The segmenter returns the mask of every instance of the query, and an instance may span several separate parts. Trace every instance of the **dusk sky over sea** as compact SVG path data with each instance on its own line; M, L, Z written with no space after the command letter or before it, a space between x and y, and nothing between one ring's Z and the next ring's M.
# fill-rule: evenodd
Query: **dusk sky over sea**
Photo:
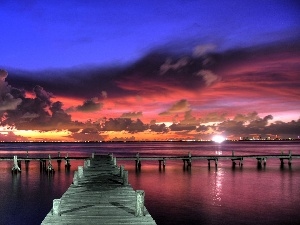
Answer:
M218 133L229 139L238 139L242 137L299 138L300 132L300 3L296 1L185 1L179 0L153 1L35 1L0 1L1 36L0 41L0 141L60 141L159 140L209 140Z

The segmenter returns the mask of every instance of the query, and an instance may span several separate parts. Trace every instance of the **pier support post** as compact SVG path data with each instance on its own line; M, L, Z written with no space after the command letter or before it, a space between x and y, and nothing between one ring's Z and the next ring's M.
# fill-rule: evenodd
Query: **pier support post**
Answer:
M19 161L17 161L18 166L20 169L21 171L22 167L22 164L20 159Z
M123 171L123 185L128 185L128 171Z
M187 162L187 164L188 162L187 167L191 167L192 160L191 153L190 151L188 155L189 158Z
M42 171L46 171L46 160L42 160Z
M27 172L29 168L29 162L31 161L27 158L29 158L28 151L27 149L26 153L27 151L26 155L25 164L25 168Z
M67 156L65 158L65 169L68 170L69 170L71 166L70 161L68 158L68 153Z
M116 157L113 157L113 165L116 166L117 164L117 162Z
M58 169L60 172L61 162L61 156L59 151L58 153L58 160L57 158Z
M161 166L163 163L163 169L165 169L166 164L166 160L164 157L162 160L158 160L159 162L159 170L161 170Z
M292 154L290 150L289 153L288 165L291 166Z
M122 164L120 167L120 177L123 177L124 175L124 166Z
M89 159L85 159L84 162L84 168L88 168L90 165L90 160Z
M243 165L243 158L241 158L239 164L242 168Z
M46 172L53 173L54 171L51 161L51 157L49 153L48 165L46 170L48 171Z
M83 176L83 166L78 166L78 178L82 178Z
M280 158L281 166L285 165L284 164L283 158Z
M215 161L215 166L217 169L218 163L218 158L216 158Z
M25 167L27 171L29 169L29 165L30 161L29 159L25 159Z
M137 190L136 193L136 202L135 215L136 217L140 217L145 215L144 208L144 204L145 192L142 190Z
M95 155L95 153L92 153L91 159L92 158L93 159Z
M110 156L110 160L113 161L113 157L114 159L113 154L114 153L110 153L109 156Z
M135 159L136 163L136 170L140 170L141 168L141 162L139 157L139 153L137 153L136 156L136 161Z
M292 158L289 158L288 161L288 165L291 166L291 162Z
M60 170L61 164L61 159L57 159L58 169L59 170Z
M262 166L262 162L263 158L256 158L257 160L257 168L261 168Z
M235 168L236 163L234 159L232 159L232 167Z
M13 163L12 171L15 172L20 172L21 170L21 168L20 168L18 163L17 156L14 156Z
M44 170L43 169L43 162L40 158L40 171Z
M78 171L74 171L73 183L76 187L78 184Z
M61 199L54 199L53 202L52 214L58 216L62 215L61 214Z

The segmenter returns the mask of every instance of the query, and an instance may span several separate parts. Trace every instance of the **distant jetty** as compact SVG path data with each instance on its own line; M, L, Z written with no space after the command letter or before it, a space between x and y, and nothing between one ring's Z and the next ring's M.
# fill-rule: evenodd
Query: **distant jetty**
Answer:
M236 155L233 150L231 155L192 155L189 151L188 155L178 156L143 156L138 153L134 156L118 157L119 162L123 160L130 161L135 161L136 170L140 170L142 166L142 162L149 161L157 161L160 169L166 167L166 161L172 161L179 160L183 162L183 168L187 169L191 168L193 161L206 160L208 164L209 169L213 161L216 169L220 160L232 160L232 167L238 165L242 167L245 159L256 159L258 168L260 168L263 164L265 167L268 159L280 159L280 166L283 166L286 161L290 167L293 159L300 159L300 154L294 154L294 156L290 150L287 154L282 152L277 154L244 154ZM51 158L51 156L45 157L29 157L28 152L26 157L17 157L16 155L12 157L0 157L0 161L3 160L9 160L13 161L12 170L14 172L21 172L22 165L21 161L25 161L25 168L28 169L30 161L36 160L40 162L40 171L54 172L52 164L52 160L56 160L58 164L58 168L60 169L62 160L65 160L65 169L70 169L71 165L71 160L84 160L88 158L83 156L79 157L69 157L68 155L65 157L61 157L59 152L58 156Z

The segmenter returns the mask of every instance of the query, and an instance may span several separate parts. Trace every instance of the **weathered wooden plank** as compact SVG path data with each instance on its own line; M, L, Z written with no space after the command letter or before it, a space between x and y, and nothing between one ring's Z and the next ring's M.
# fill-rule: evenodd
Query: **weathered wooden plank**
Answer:
M43 225L52 224L130 224L149 225L156 224L146 208L144 208L144 216L137 217L135 216L136 208L136 193L130 185L123 185L123 179L120 175L120 169L113 165L113 162L109 156L96 156L91 161L90 167L84 168L80 178L77 177L78 185L71 184L67 191L62 196L60 200L59 210L59 215L53 215L53 210L50 211L42 222Z

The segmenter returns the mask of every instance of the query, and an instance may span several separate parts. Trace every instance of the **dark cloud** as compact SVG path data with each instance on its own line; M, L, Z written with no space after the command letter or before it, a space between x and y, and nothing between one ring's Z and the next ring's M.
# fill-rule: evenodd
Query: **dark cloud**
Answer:
M13 88L6 83L5 80L1 80L0 85L2 85L0 90L1 94L0 103L0 112L2 109L4 115L1 119L1 126L10 126L20 130L38 130L42 131L59 130L69 129L73 131L78 130L82 127L83 124L79 122L71 120L71 116L66 113L62 108L63 103L59 102L52 102L53 93L48 92L42 87L38 85L34 87L33 92L36 96L33 98L27 98L25 94L24 90L20 90L16 88ZM2 76L7 78L7 73L6 76Z
M7 110L14 110L20 103L21 105L22 99L18 97L20 96L14 95L12 94L12 90L14 90L6 81L6 79L8 75L7 71L0 69L0 115Z
M196 128L196 126L194 125L176 124L173 123L173 124L169 126L169 129L172 131L188 131L195 130Z
M6 70L0 69L0 81L5 81L5 80L7 77L8 76L8 72Z
M116 95L122 94L122 90L116 86L115 81L119 74L119 70L114 67L108 69L100 67L84 68L78 68L58 70L27 71L17 70L10 70L10 75L7 80L12 86L28 90L32 89L34 85L39 85L45 87L53 93L58 96L62 96L77 97L89 99L93 97L97 94L101 95L103 97L107 97L107 92L102 90L110 90L110 97L114 97Z
M128 131L131 133L142 132L148 129L149 128L148 124L144 124L140 119L135 120L137 121L132 121L128 127L128 128L127 132Z
M293 120L289 122L276 121L266 128L266 133L273 134L278 134L286 138L290 137L295 138L300 136L300 119L296 120L298 121Z
M300 118L298 121L284 122L280 121L276 121L273 123L269 123L273 119L273 115L268 115L262 118L261 118L254 112L243 116L239 114L232 120L227 120L217 125L216 129L226 134L227 136L242 137L259 136L264 138L269 137L273 137L277 136L281 138L290 138L288 137L296 138L299 136L300 126Z
M130 112L126 113L123 113L121 116L121 118L133 118L134 119L139 118L143 116L142 113L143 112Z
M140 119L134 120L133 120L129 118L114 118L116 119L111 118L107 120L102 124L101 125L102 129L100 130L107 131L126 131L131 133L142 132L148 129L148 125L143 123Z
M239 122L243 122L252 121L258 119L259 119L258 113L257 112L254 112L250 113L246 114L248 115L240 114L235 115L234 119L232 120Z
M163 116L165 115L169 115L177 113L185 112L190 111L190 105L186 99L183 99L177 102L168 109L168 110L161 113L159 115Z
M169 127L168 129L164 123L162 124L153 124L149 125L150 130L154 132L161 133L167 133L169 131Z
M197 127L196 130L198 132L205 132L209 130L209 127L207 126L201 125Z
M180 122L181 124L186 125L192 125L196 126L199 125L201 120L196 118L197 117L192 116L192 110L188 110L190 111L186 111L184 117L185 118L181 121Z
M84 103L83 104L78 106L74 108L68 109L68 111L74 111L87 112L91 112L100 110L103 106L103 103L100 102L99 103L97 98L92 98L92 99L84 101Z
M194 52L190 51L178 53L165 49L156 49L135 62L128 65L115 65L104 68L100 67L78 68L60 70L28 71L11 70L8 79L9 83L17 88L31 90L33 85L40 85L56 95L85 98L89 99L95 96L107 98L108 92L110 98L121 98L131 96L158 96L162 94L166 96L176 93L178 90L197 93L212 85L221 81L233 83L237 81L250 82L258 82L257 86L263 82L265 86L272 88L281 87L289 87L294 89L300 85L299 79L295 71L300 71L300 64L295 62L300 59L300 41L289 41L257 46L246 48L233 49L222 52L216 52L215 46L210 44L206 45L196 45ZM249 65L247 71L241 68Z
M9 82L16 87L28 90L32 89L33 84L39 85L45 87L49 90L57 95L76 97L92 98L97 93L106 99L108 93L102 90L109 90L109 94L110 98L139 95L145 95L154 94L158 91L165 91L167 94L173 90L177 89L188 90L197 90L213 83L218 80L216 75L211 71L205 68L202 58L197 58L182 56L171 53L162 53L157 51L150 53L133 64L126 66L114 66L110 68L78 68L61 70L29 71L12 70L9 78Z
M211 112L199 119L201 123L216 122L221 122L225 120L226 120L227 113L223 113Z
M38 85L36 86L35 86L33 90L35 94L37 99L39 99L43 102L49 106L51 103L51 99L53 96L53 94L44 90L44 88Z

